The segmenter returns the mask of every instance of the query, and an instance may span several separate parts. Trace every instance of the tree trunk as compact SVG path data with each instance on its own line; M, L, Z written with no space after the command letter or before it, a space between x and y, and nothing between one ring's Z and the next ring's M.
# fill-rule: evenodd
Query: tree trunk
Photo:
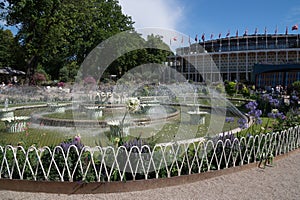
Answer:
M31 58L27 63L27 70L25 80L25 84L28 85L33 84L33 76L35 72L35 70L37 67L38 62L37 62L38 60L36 55L33 55Z

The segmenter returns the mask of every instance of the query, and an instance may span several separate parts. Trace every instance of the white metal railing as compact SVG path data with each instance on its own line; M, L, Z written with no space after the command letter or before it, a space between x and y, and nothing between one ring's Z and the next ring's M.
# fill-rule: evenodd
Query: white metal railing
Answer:
M117 181L158 178L185 175L213 170L219 170L255 162L261 159L262 155L270 155L275 156L286 153L300 147L300 127L295 127L283 131L264 135L260 135L238 138L233 135L227 135L221 136L207 140L188 140L184 142L165 143L157 145L152 148L150 146L137 143L137 146L121 146L117 148L111 147L90 147L79 144L73 144L50 147L37 148L33 146L26 148L19 146L15 147L10 145L0 146L0 179L28 179L37 181L41 180L54 181L86 181L88 182Z

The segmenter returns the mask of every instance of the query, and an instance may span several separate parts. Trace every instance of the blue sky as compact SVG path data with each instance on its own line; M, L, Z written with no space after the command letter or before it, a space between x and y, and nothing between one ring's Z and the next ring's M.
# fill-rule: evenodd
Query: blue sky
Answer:
M238 29L239 35L244 34L245 30L248 29L248 34L253 34L257 27L259 33L264 33L265 27L268 33L275 33L276 27L278 27L278 34L285 33L287 25L289 33L292 33L291 27L296 24L300 24L300 0L290 0L286 1L280 0L252 0L248 1L238 0L219 0L215 1L209 0L149 0L119 0L124 12L131 16L136 23L135 28L152 27L157 27L173 29L194 38L196 34L201 36L204 32L207 40L213 34L216 39L220 32L224 38L229 29L231 36L235 35ZM297 31L292 32L297 34Z
M248 1L236 0L218 0L216 1L208 0L124 0L119 0L123 8L123 12L131 16L136 23L135 28L156 27L165 28L175 30L193 38L198 34L199 39L204 32L207 40L213 32L215 39L221 33L224 38L229 29L232 36L235 35L237 30L241 36L248 28L248 34L252 34L257 27L259 33L264 33L265 26L268 33L274 33L277 26L278 28L278 33L285 33L286 25L291 33L291 27L296 24L300 24L300 0L290 0L286 1L278 0L252 0ZM0 22L1 26L5 22ZM297 34L297 31L292 32Z

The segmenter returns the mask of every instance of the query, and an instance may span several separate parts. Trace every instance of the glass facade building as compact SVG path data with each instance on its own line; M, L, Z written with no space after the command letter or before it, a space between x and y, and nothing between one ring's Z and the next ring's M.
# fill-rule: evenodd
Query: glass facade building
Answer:
M253 66L256 64L278 65L294 63L299 63L299 54L300 50L299 45L299 34L258 34L254 35L250 35L215 39L192 44L185 47L177 48L174 56L169 57L167 65L175 69L182 74L188 80L199 82L208 80L213 81L224 80L248 82L254 81L253 72Z

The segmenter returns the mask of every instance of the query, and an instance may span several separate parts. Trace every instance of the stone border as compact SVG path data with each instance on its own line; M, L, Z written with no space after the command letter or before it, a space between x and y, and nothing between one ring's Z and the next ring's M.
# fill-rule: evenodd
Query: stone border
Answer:
M45 193L66 194L87 194L110 193L129 192L147 190L153 189L173 186L196 182L209 179L220 176L227 175L238 172L254 168L258 166L258 162L245 165L224 169L217 171L213 171L205 172L198 174L187 175L179 176L168 178L164 178L144 180L140 180L123 182L94 182L90 183L68 182L36 181L22 180L4 179L0 179L0 190L6 190L22 192L30 192L37 193L41 192ZM300 153L300 148L292 151L275 157L275 161L281 159L285 158L292 154Z
M65 119L58 119L46 117L39 115L34 115L33 118L34 119L36 123L42 124L46 126L50 126L69 127L73 127L78 126L82 127L103 128L108 127L107 122L108 121L102 120L85 120ZM170 120L177 118L180 113L177 108L176 111L170 114L169 114L164 118L158 118L154 121L153 122L159 121L163 119ZM134 119L133 121L137 123L145 124L149 124L151 120L150 118L142 118L138 119Z

